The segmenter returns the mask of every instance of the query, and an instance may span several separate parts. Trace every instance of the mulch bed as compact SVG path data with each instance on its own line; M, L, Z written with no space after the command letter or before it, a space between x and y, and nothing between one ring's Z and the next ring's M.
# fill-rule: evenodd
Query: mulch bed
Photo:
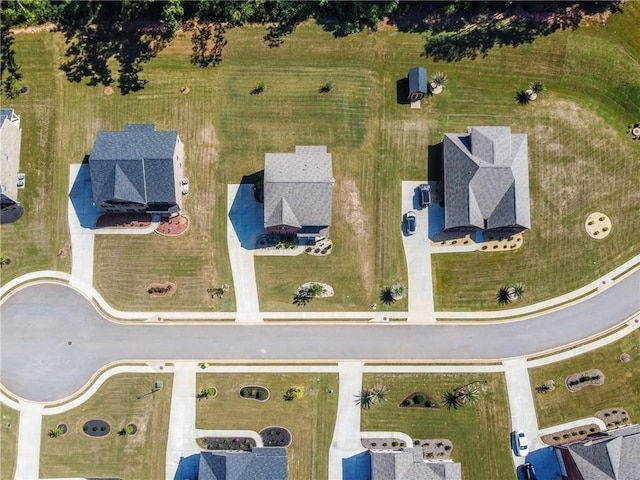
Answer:
M99 437L106 436L110 431L110 425L106 421L99 419L88 420L84 425L83 428L84 433L90 436L95 437Z
M405 442L397 438L362 438L361 442L364 448L371 450L371 449L392 450L399 450L407 447L411 447L411 445L406 445Z
M270 394L268 389L262 386L248 385L250 386L245 386L240 389L239 394L242 398L247 399L251 399L264 402L270 398Z
M152 283L147 286L146 290L149 295L153 297L157 297L172 296L176 292L177 288L176 284L169 282L163 283Z
M155 231L159 234L167 236L177 236L183 234L187 230L189 225L189 221L187 217L180 215L161 221L159 225Z
M570 392L576 392L588 385L596 385L596 386L604 384L605 378L604 374L599 369L592 369L584 372L571 374L566 378L565 383Z
M422 448L424 458L431 459L450 459L453 446L452 442L448 439L414 439L414 448Z
M597 435L600 431L600 428L595 424L588 424L581 426L575 427L571 429L555 432L541 437L541 440L548 445L555 446L569 443L584 440L589 436Z
M116 213L107 213L109 214L104 214L99 217L96 222L96 228L141 228L148 227L151 223L151 215L147 214L138 214Z
M600 419L606 424L608 428L614 428L623 426L632 423L629 417L628 413L625 409L618 407L613 408L604 410L598 412L595 416Z
M206 437L196 439L198 444L203 448L210 450L221 450L226 451L230 450L243 451L249 451L257 445L254 439L247 437Z
M263 445L266 447L287 447L291 444L292 438L291 434L289 430L283 427L277 426L268 427L260 431L260 435L263 441Z
M438 401L433 397L427 393L421 392L416 391L411 393L405 397L399 406L403 408L426 408L439 409L440 405ZM424 397L424 400L420 403L421 397Z

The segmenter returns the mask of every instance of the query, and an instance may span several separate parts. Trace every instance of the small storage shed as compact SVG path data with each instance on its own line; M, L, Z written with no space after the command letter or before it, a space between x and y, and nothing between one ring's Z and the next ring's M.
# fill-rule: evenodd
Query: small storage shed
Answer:
M421 100L428 92L427 77L427 72L425 68L419 67L415 67L410 69L408 77L409 79L409 91L408 100L412 102Z

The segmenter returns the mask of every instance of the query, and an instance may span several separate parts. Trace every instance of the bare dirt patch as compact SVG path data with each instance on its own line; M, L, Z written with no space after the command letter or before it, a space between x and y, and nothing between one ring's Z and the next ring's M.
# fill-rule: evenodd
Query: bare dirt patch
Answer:
M373 240L369 229L366 224L366 215L362 206L359 190L356 184L352 179L347 178L341 181L341 185L337 192L337 204L341 205L341 209L345 218L349 219L348 224L353 236L354 241L363 242L370 244ZM359 263L362 269L363 278L372 278L373 273L370 259L366 258L366 249L358 249Z
M114 94L114 89L111 87L109 86L104 88L104 93L106 96L110 96Z

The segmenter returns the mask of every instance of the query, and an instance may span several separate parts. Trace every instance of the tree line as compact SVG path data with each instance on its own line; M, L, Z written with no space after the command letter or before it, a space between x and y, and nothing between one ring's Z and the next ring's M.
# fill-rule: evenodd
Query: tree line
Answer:
M87 80L90 85L118 83L122 94L142 89L147 81L140 75L144 65L168 44L180 28L191 32L192 46L191 63L202 68L222 62L226 31L248 23L267 25L264 41L276 48L304 21L313 19L334 36L345 36L365 30L375 30L382 20L402 31L423 32L425 36L425 55L437 60L452 61L483 54L496 44L518 44L531 41L538 35L545 35L559 28L576 27L584 14L621 9L621 1L535 2L507 0L503 1L465 1L419 2L415 1L257 0L234 1L216 0L132 0L114 1L102 0L84 1L62 0L3 0L0 19L2 92L9 98L18 94L22 73L15 57L13 29L52 22L64 35L67 43L66 60L60 67L72 83ZM521 21L493 23L492 17L499 13L516 16ZM116 58L119 67L116 79L107 61Z

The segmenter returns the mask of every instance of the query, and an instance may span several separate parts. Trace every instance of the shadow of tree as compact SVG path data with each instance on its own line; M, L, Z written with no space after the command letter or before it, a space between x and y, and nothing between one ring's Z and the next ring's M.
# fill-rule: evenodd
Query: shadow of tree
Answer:
M517 46L531 42L541 35L546 36L560 29L577 29L585 15L620 10L620 2L616 1L603 2L461 2L457 6L453 4L427 15L425 21L429 31L423 55L438 61L459 61L465 58L475 58L480 55L484 57L495 46Z
M528 96L524 90L520 90L515 93L514 97L518 104L524 106L529 104L530 100Z
M87 78L89 86L101 85L108 86L115 82L110 61L115 59L119 65L117 82L122 95L143 89L148 81L140 77L144 63L154 57L165 47L169 40L166 30L160 20L149 20L127 19L126 15L119 16L116 9L100 8L94 10L84 9L74 21L63 23L62 28L68 47L65 53L66 60L60 67L70 82L80 82Z

